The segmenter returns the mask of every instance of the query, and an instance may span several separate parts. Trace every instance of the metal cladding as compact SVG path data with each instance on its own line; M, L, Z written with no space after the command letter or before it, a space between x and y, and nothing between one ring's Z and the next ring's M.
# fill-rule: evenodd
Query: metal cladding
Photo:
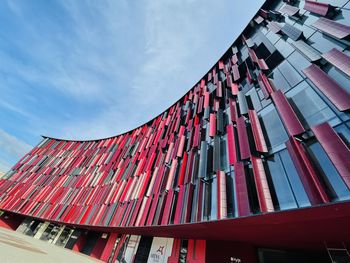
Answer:
M84 227L104 227L108 228L179 225L189 223L196 223L248 216L304 207L312 207L350 199L350 152L349 148L350 134L349 110L350 106L349 49L349 16L338 17L331 5L309 1L267 1L240 36L220 59L197 84L172 106L149 122L126 133L110 138L87 141L71 141L46 137L17 163L0 181L0 209L39 219Z

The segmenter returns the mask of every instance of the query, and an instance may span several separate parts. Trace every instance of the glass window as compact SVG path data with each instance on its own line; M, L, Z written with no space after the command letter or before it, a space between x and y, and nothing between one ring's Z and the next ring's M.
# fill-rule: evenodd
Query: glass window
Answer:
M288 179L285 173L281 162L278 154L275 154L274 156L267 161L268 166L275 190L279 205L279 209L283 210L286 209L296 208L297 204L295 199L291 188L289 184Z
M294 110L299 113L300 120L306 125L310 127L333 119L338 119L334 113L327 105L309 85L304 81L292 90L287 93L287 97L292 99L292 101L295 105Z
M305 20L304 25L308 25L309 26L311 25L319 19L320 18L314 15L309 12L307 12L304 14Z
M350 148L350 129L347 125L343 124L344 125L340 125L336 127L335 128L335 129L338 134L349 148Z
M246 180L248 195L249 202L251 211L255 214L261 212L260 210L260 206L255 182L254 175L252 168L252 166L250 163L249 167L245 167L246 173Z
M278 69L275 69L273 72L273 82L276 88L282 90L283 92L287 91L292 87L289 84Z
M288 178L288 180L292 188L295 197L299 206L299 207L310 206L310 203L308 197L306 193L303 185L297 172L293 162L287 150L284 150L279 153L283 166Z
M328 75L331 77L346 90L350 93L350 78L346 76L333 66L332 65L328 72Z
M210 220L216 220L217 218L217 179L216 177L211 180L211 207Z
M350 192L339 174L325 152L320 144L317 142L309 146L310 152L313 158L321 173L324 182L327 188L327 191L334 200L344 200L350 198Z
M266 36L270 41L273 45L274 44L280 39L280 36L276 34L271 31L270 32L266 34Z
M211 203L211 194L210 183L209 181L205 181L204 184L204 189L203 206L203 213L202 220L204 221L209 220L210 210L211 206L210 201Z
M275 151L278 149L276 148L284 147L284 142L288 140L288 136L281 121L275 108L273 105L270 105L264 109L260 112L261 124L266 142L271 151Z
M319 32L317 32L309 38L310 43L311 45L322 53L327 52L333 48L336 48L340 50L344 49L346 46L338 41L337 41L331 37L330 37Z
M230 170L229 162L228 161L227 144L227 135L223 135L221 140L220 143L221 144L220 151L220 169L226 172L229 172Z
M253 105L252 105L255 110L258 111L262 108L260 101L260 100L256 91L255 88L253 88L249 90L245 95L250 97L250 99Z
M350 26L350 10L344 8L344 9L341 10L341 13L340 13L336 16L334 20L339 23L345 25ZM333 6L333 3L332 4Z
M295 23L294 26L298 29L302 31L303 31L303 34L306 40L307 39L315 32L315 30L309 27L304 24L305 25L301 25L297 23Z
M275 46L280 53L286 58L294 51L294 48L287 42L282 38L281 38L276 42Z
M293 87L303 80L302 79L301 75L287 62L289 61L283 61L278 67L278 68L281 72L289 84Z
M233 172L229 172L226 177L226 183L227 201L227 214L229 218L237 216L235 213L236 213L235 209L236 205L235 192L235 185L234 174Z
M301 75L302 76L304 77L302 70L306 68L312 64L302 55L297 51L296 50L293 54L288 57L288 61L291 63L294 68L296 68Z
M242 61L245 61L248 57L248 50L246 46L243 46L241 49L241 57Z

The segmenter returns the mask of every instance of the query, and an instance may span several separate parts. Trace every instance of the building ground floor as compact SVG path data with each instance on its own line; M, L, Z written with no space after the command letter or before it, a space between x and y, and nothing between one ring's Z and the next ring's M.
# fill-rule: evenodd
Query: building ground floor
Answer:
M339 263L350 262L350 244L346 242L328 242L324 240L310 244L306 247L299 247L294 243L292 247L286 242L276 246L266 246L255 243L240 242L227 240L183 239L177 238L120 233L87 229L30 218L2 212L0 216L0 226L13 230L19 233L57 246L75 251L106 262L142 262L159 263L168 262L172 263L179 262L200 263L198 262L248 263L319 262L335 262Z

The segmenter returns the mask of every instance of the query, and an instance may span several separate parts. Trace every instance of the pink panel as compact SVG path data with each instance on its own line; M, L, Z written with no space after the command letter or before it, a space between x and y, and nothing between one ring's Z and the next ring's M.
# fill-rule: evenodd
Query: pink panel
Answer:
M261 158L260 158L253 156L251 157L252 163L255 183L256 185L261 212L273 212L274 208L266 176L264 168L262 162Z
M246 181L244 166L242 162L237 162L234 166L235 168L235 172L234 170L235 176L236 190L237 206L238 212L238 216L248 216L250 213L250 207L249 203L247 186Z
M318 67L312 64L307 68L302 71L315 85L340 111L344 111L350 109L350 94L343 88L333 79L329 76L322 70Z
M238 84L237 83L233 83L231 87L231 90L232 94L236 96L237 94L238 96Z
M216 134L216 115L213 113L210 114L209 127L209 136L214 137Z
M316 171L311 162L303 146L299 141L292 137L290 137L289 141L285 142L289 153L297 170L306 192L309 198L312 205L318 205L316 204L326 203L330 201L317 175Z
M232 124L230 124L226 126L227 138L227 143L229 160L229 164L232 165L237 162L236 151L236 146L234 134L234 129Z
M278 111L281 118L289 134L292 136L301 134L305 132L305 130L294 111L290 105L284 94L279 90L272 93L272 98Z
M173 199L174 193L174 192L171 188L168 193L166 197L165 205L163 213L163 215L161 223L163 225L168 225L171 214L171 207Z
M218 171L217 174L217 218L220 219L227 218L227 205L226 186L226 175L224 171Z
M265 140L260 123L257 115L255 110L248 110L248 113L251 124L253 135L257 151L264 152L268 152L268 151Z

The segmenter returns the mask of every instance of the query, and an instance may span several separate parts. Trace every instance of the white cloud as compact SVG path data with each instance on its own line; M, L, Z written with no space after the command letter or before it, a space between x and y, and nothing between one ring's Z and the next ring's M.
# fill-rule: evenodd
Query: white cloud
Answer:
M28 144L12 135L8 134L8 133L1 129L0 130L0 148L11 155L18 157L22 156L29 151L29 150L33 147Z
M24 133L32 135L36 133L60 138L87 139L106 137L129 130L151 119L173 103L194 85L228 47L246 23L250 17L240 18L236 17L244 7L235 8L235 1L156 0L137 2L121 0L119 1L58 1L64 13L56 22L54 14L44 14L28 17L30 12L20 2L10 1L12 12L21 25L21 38L13 38L11 44L18 53L24 54L33 61L14 58L5 51L0 52L0 70L28 84L29 94L34 96L42 91L56 90L63 93L71 108L63 106L58 99L48 93L44 106L42 101L36 103L37 108L22 110L20 102L9 99L0 103L2 107L27 117L29 127L22 127ZM56 102L55 106L46 111L45 107L50 107L50 102Z
M29 152L32 147L32 146L19 139L14 136L9 134L3 130L1 128L0 131L0 144L1 154L2 156L6 156L8 158L4 158L0 156L0 171L7 171L10 167L10 162L14 159L18 159L28 152ZM12 159L11 161L7 159Z

